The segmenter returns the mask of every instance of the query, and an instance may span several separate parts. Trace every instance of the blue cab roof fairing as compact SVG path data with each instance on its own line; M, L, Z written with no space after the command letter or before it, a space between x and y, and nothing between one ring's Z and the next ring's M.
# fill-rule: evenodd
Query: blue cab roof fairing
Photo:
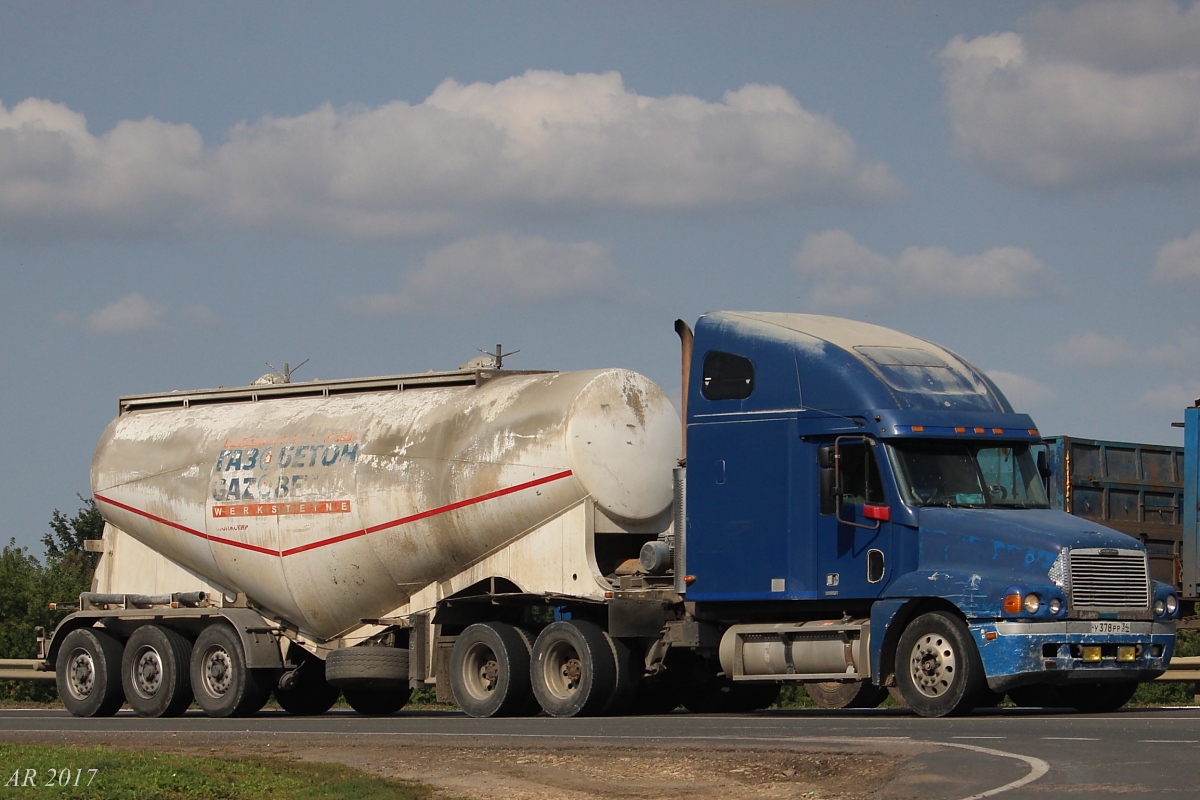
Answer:
M774 379L759 381L754 394L730 407L730 401L706 402L699 391L689 393L689 416L702 416L722 410L742 412L808 408L844 413L874 410L1012 413L1012 407L988 376L953 352L925 340L876 325L846 319L818 315L759 312L715 312L702 316L696 326L694 380L707 351L718 350L745 356L756 362L768 360L774 364L755 363L760 377Z

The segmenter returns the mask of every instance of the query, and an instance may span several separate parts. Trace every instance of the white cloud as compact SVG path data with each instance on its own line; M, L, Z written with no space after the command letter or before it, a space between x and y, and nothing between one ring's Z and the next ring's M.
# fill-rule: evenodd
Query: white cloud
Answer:
M1016 298L1031 294L1031 281L1045 273L1045 265L1028 251L1014 247L994 248L979 254L959 256L942 247L908 247L894 260L874 252L859 243L845 231L833 230L808 236L794 259L794 266L808 282L810 303L813 307L877 305L887 298L899 295Z
M123 122L99 138L88 131L83 116L59 104L32 98L0 113L0 229L13 234L33 230L147 232L191 223L194 217L250 227L292 227L372 238L456 229L532 208L567 214L598 210L680 211L800 202L873 202L890 196L899 185L884 165L860 160L852 137L829 118L807 111L781 87L750 84L713 103L693 96L647 97L627 89L618 73L568 75L549 71L531 71L494 84L445 81L422 103L392 102L375 108L326 106L296 117L268 117L234 126L223 145L206 148L194 127L153 121Z
M591 297L613 297L621 291L619 275L609 260L607 246L592 242L568 243L551 242L541 237L518 237L502 234L458 241L429 254L421 268L403 278L398 291L355 298L350 301L351 306L364 313L379 314L437 311L447 307L483 308L497 304L508 306L529 306L550 301L571 301Z
M1187 282L1200 279L1200 230L1186 238L1174 240L1160 248L1152 274L1153 279L1157 282Z
M1071 336L1068 340L1051 347L1051 352L1057 362L1074 367L1096 367L1146 365L1177 366L1200 363L1200 332L1194 329L1181 329L1175 332L1173 341L1156 342L1150 345L1136 346L1120 336L1103 334L1089 331Z
M1144 408L1179 412L1181 409L1195 405L1200 395L1200 381L1193 380L1180 383L1167 384L1147 390L1139 398L1137 405Z
M1050 387L1035 380L1019 374L1001 370L987 370L986 373L1001 390L1015 409L1020 410L1039 406L1056 400L1058 396L1057 391Z
M148 299L139 293L132 293L92 313L88 318L88 329L95 334L126 334L150 330L160 326L166 314L166 307L156 301Z
M1173 177L1200 174L1200 4L1183 11L1171 0L1082 3L1065 13L1052 9L1028 17L1028 33L1002 32L970 39L955 36L940 53L947 100L957 149L998 175L1039 186L1079 186L1164 176Z

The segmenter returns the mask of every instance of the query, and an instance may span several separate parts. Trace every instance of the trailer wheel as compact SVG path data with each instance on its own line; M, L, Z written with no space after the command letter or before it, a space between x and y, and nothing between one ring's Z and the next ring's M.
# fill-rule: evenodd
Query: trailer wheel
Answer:
M56 658L56 684L63 704L72 715L79 717L105 717L114 715L125 700L120 673L123 645L109 633L100 628L80 628L69 633L65 638Z
M907 706L922 717L939 717L966 714L974 708L979 694L986 686L981 662L975 645L962 621L946 612L936 611L921 615L911 622L901 635L896 653L895 671L897 686Z
M809 697L821 708L830 709L850 708L855 709L866 709L878 707L888 695L888 689L874 685L868 679L859 681L830 681L810 682L805 684L805 689Z
M1104 713L1114 711L1122 707L1132 698L1138 687L1138 681L1121 681L1123 682L1092 684L1070 684L1063 688L1064 696L1067 705L1083 713Z
M184 713L193 700L190 675L192 644L183 636L174 630L156 625L145 625L136 629L125 644L121 667L121 679L126 700L133 711L140 717L177 717Z
M616 662L609 642L600 626L582 620L555 621L542 630L534 644L532 656L531 675L534 693L543 709L554 717L590 716L600 713L610 701L616 688Z
M244 648L236 632L227 624L213 624L202 630L193 647L191 667L191 682L196 702L207 715L213 717L236 717L252 715L261 709L270 695L271 685L267 675L248 668Z
M324 714L336 703L341 693L339 689L329 684L325 676L325 662L315 657L311 657L296 669L292 684L285 687L277 684L274 690L274 697L284 711L294 716L311 716Z
M464 712L473 717L503 717L519 715L527 709L532 692L530 673L530 648L525 638L512 626L502 623L477 623L468 627L456 638L450 660L450 683L457 703Z

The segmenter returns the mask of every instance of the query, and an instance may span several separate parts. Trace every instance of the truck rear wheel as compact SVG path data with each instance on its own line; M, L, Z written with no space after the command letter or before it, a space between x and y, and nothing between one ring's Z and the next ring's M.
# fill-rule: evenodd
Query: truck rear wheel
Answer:
M125 697L132 710L140 717L177 717L184 713L193 700L190 675L192 645L190 641L172 629L156 625L145 625L136 629L125 644L121 665L121 679Z
M532 654L531 675L534 693L543 709L552 716L561 717L588 716L600 713L610 702L617 687L616 662L613 649L603 630L595 624L581 620L555 621L544 628L535 641Z
M936 611L921 615L911 622L901 635L896 653L895 670L897 686L907 706L922 717L937 717L966 714L974 708L979 694L986 687L982 665L976 648L964 623L946 612Z
M56 684L63 704L72 715L79 717L104 717L114 715L124 701L121 677L122 644L115 638L101 628L81 628L70 632L65 638L56 658Z
M191 682L196 702L207 715L213 717L236 717L252 715L261 709L270 695L271 683L265 675L249 668L242 642L236 633L228 624L211 624L201 632L193 647L191 665Z
M866 709L878 707L888 695L888 689L874 685L868 680L860 681L826 681L805 683L805 689L809 697L821 708L830 709L850 708L855 709Z
M468 627L456 638L450 660L450 682L457 703L464 712L473 717L502 717L520 715L527 708L532 692L530 673L530 648L525 638L512 626L502 623L478 623Z

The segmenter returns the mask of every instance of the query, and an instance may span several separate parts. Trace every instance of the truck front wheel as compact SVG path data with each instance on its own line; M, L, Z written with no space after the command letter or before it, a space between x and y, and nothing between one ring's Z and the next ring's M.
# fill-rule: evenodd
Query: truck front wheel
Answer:
M64 705L71 714L78 717L105 717L114 715L124 701L120 669L122 657L122 644L105 630L94 628L80 628L69 633L65 638L56 658L56 680L58 691Z
M176 631L156 625L145 625L135 630L125 645L121 668L121 678L125 696L130 706L137 715L143 717L174 717L182 715L193 700L190 678L191 643Z
M586 620L555 621L542 630L533 645L531 672L533 690L542 708L552 716L561 717L586 716L598 714L608 705L617 686L616 660L608 639L600 627Z
M942 717L969 713L975 706L979 695L986 685L981 660L964 622L947 612L936 611L921 615L911 622L901 635L896 653L895 668L896 684L909 709L924 717Z
M473 717L499 717L519 715L527 708L532 692L530 673L530 646L518 630L504 623L477 623L469 626L456 638L450 661L450 682L457 703L464 712Z

